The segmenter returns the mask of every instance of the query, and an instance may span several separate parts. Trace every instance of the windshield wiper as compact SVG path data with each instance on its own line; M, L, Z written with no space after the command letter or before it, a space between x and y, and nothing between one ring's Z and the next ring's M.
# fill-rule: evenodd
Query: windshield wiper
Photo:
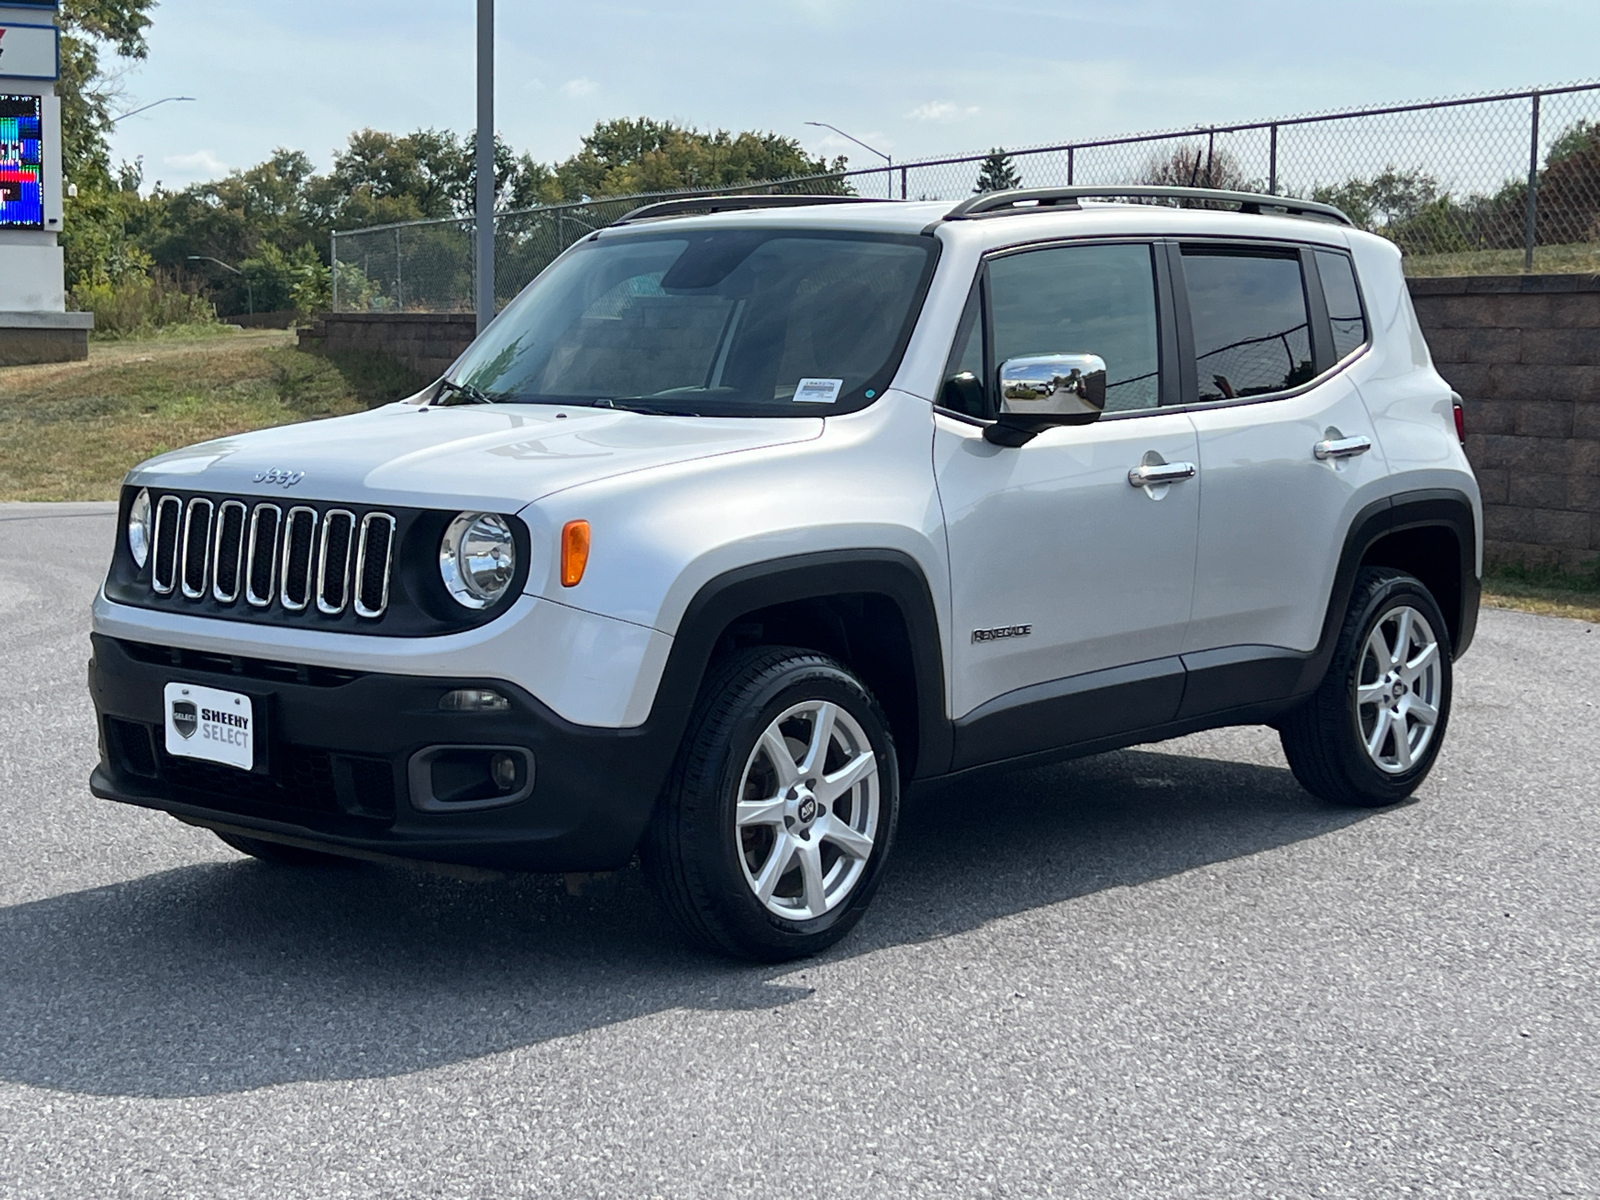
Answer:
M685 417L699 417L699 413L683 410L674 410L646 404L639 404L624 400L602 397L589 402L590 407L620 410L643 414Z
M446 394L453 393L462 397L462 402L476 404L491 404L496 402L493 398L470 384L459 383L448 379L440 381L432 402L437 405Z

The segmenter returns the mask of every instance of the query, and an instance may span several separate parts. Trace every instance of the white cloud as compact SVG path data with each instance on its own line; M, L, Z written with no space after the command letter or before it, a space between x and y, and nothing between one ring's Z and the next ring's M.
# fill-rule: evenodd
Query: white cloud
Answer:
M228 166L208 149L185 154L164 156L162 162L166 165L184 171L212 177L225 175L229 170Z
M567 98L577 99L589 96L596 92L599 86L595 81L585 78L579 78L567 82L560 87L562 92Z
M905 115L909 119L927 122L950 123L966 119L978 114L980 110L977 106L962 107L950 102L939 101L921 104Z

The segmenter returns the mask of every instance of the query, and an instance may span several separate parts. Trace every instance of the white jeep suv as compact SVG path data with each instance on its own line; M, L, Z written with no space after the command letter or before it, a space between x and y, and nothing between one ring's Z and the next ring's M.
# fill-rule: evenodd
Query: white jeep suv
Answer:
M1479 598L1482 507L1461 443L1460 402L1433 369L1392 245L1312 202L1182 189L1078 189L997 193L949 204L726 197L651 205L575 245L530 285L438 383L413 399L354 416L222 439L153 459L128 475L114 560L94 610L92 681L104 756L91 781L96 796L166 811L261 859L310 863L348 854L533 871L601 872L640 856L668 908L703 943L732 954L778 961L829 946L860 918L884 872L906 785L998 765L1036 764L1234 723L1275 725L1297 779L1334 804L1391 805L1416 790L1438 755L1450 712L1452 663L1472 639Z

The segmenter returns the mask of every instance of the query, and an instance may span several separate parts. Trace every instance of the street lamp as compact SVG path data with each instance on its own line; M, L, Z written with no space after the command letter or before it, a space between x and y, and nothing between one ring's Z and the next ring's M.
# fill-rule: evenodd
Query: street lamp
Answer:
M213 257L200 255L187 255L188 261L205 261L213 263L238 276L245 280L248 295L249 311L252 316L254 315L253 293L253 286L248 276L242 271L219 259Z
M171 96L156 101L125 113L111 119L110 124L114 125L124 119L147 111L167 102L193 102L197 98L184 96Z
M831 124L814 121L806 121L806 125L825 128L834 132L885 160L888 165L886 172L887 194L889 199L893 199L892 156L877 149Z

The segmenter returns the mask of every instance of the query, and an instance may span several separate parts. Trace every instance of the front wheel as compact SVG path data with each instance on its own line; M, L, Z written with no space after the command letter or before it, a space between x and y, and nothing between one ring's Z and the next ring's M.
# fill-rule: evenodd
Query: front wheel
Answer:
M1416 578L1393 570L1366 568L1360 572L1327 676L1308 702L1285 718L1280 729L1281 742L1293 774L1309 791L1332 803L1369 807L1385 806L1405 799L1419 787L1436 761L1447 727L1452 695L1452 654L1445 620L1430 591Z
M761 961L782 961L818 952L840 939L859 920L878 884L896 830L899 786L893 742L886 720L871 693L846 667L820 654L790 648L763 648L742 652L720 667L703 692L671 776L641 849L644 866L667 907L694 939L720 952Z

